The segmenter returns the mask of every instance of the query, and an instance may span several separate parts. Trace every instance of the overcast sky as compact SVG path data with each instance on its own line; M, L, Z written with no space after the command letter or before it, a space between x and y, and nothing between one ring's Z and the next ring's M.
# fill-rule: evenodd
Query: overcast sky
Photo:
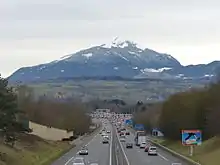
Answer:
M0 73L5 77L9 75L18 68L25 66L29 66L51 61L57 59L67 54L75 52L80 49L109 42L116 36L137 42L148 48L154 49L159 52L168 53L179 60L183 65L203 63L207 63L216 60L220 60L220 0L0 0Z

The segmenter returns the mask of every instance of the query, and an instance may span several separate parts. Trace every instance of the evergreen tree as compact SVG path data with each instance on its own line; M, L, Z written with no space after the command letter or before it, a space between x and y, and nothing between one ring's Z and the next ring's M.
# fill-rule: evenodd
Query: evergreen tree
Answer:
M5 142L10 144L13 146L16 139L16 133L17 133L23 130L22 129L21 125L18 121L18 116L20 112L18 108L17 102L17 98L15 94L12 89L8 87L8 81L5 79L1 78L1 74L0 76L0 126L1 136L3 136L5 140Z

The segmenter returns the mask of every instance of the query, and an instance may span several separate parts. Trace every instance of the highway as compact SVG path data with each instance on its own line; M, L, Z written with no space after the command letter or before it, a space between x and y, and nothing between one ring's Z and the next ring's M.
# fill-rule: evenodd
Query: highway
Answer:
M134 144L134 135L131 131L131 134L126 136L126 142L119 142L118 135L115 128L109 124L104 124L106 129L111 131L109 144L102 144L102 136L98 133L101 131L97 131L94 135L86 137L82 140L76 141L76 146L67 153L50 165L73 165L74 158L79 157L77 156L83 157L77 154L82 146L86 145L88 149L89 155L83 156L88 164L94 163L98 163L100 165L156 165L170 165L173 163L181 163L181 165L188 165L174 156L158 148L158 156L150 156L142 149L134 145L132 149L127 149L125 145L128 141Z
M98 131L94 136L85 138L83 141L79 141L76 147L75 147L67 153L50 165L73 165L74 158L77 157L84 157L85 161L89 164L93 163L97 163L100 165L108 165L111 163L112 159L110 161L110 157L112 153L111 151L112 147L109 147L113 144L112 143L106 144L102 144L102 136L101 136ZM90 154L84 156L80 155L78 155L78 153L82 146L83 146L86 145L88 149L88 153ZM112 133L112 128L110 124L109 123L106 127L107 130L111 130Z
M127 142L135 144L134 143L134 138L135 138L133 133L129 134L131 135L127 135L126 140L126 142L122 142L121 144L125 153L125 156L127 160L127 165L165 165L170 165L173 163L181 163L181 165L188 165L177 158L166 152L158 148L157 147L158 155L159 156L148 156L147 152L144 152L144 149L140 149L139 147L134 145L133 148L134 149L128 149L126 148L126 144ZM118 134L117 137L118 139Z

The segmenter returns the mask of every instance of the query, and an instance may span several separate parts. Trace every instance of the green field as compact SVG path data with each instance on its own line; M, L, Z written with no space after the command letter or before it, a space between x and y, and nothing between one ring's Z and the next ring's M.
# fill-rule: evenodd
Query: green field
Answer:
M166 98L170 95L174 93L183 91L187 90L192 87L193 88L199 88L204 86L195 82L179 81L146 81L125 81L91 80L70 80L72 81L60 82L53 82L41 83L29 84L29 86L33 88L37 96L41 96L45 94L49 96L53 97L59 92L66 97L76 98L80 98L84 100L99 99L97 98L106 99L111 99L118 98L126 101L132 103L138 100L147 101L156 101L162 98Z

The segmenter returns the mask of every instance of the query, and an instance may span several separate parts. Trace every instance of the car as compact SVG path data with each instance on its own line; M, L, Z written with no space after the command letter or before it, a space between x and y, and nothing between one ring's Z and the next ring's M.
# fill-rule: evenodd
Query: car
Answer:
M149 142L145 147L144 151L147 152L148 152L148 150L151 145Z
M79 155L88 155L88 149L85 147L84 147L79 151Z
M118 135L123 136L125 135L124 132L119 132L121 133Z
M122 138L126 139L126 136L123 134L119 137Z
M104 138L102 142L104 144L109 143L108 139Z
M126 135L130 135L130 132L126 132Z
M120 137L120 142L126 142L126 140L123 136L121 139Z
M103 137L106 136L108 135L104 132L102 132L102 135Z
M149 147L148 151L148 155L157 155L157 150L155 146L150 146L152 147Z
M108 130L107 129L107 133L110 133L112 131Z
M104 136L102 137L108 140L110 139L109 136Z
M80 157L76 157L73 161L73 165L86 165L84 158Z
M140 145L140 148L145 148L146 146L146 142L142 142Z
M126 143L126 148L133 148L133 144L131 143Z
M93 161L88 161L88 165L99 165L98 161L97 161L91 160Z

